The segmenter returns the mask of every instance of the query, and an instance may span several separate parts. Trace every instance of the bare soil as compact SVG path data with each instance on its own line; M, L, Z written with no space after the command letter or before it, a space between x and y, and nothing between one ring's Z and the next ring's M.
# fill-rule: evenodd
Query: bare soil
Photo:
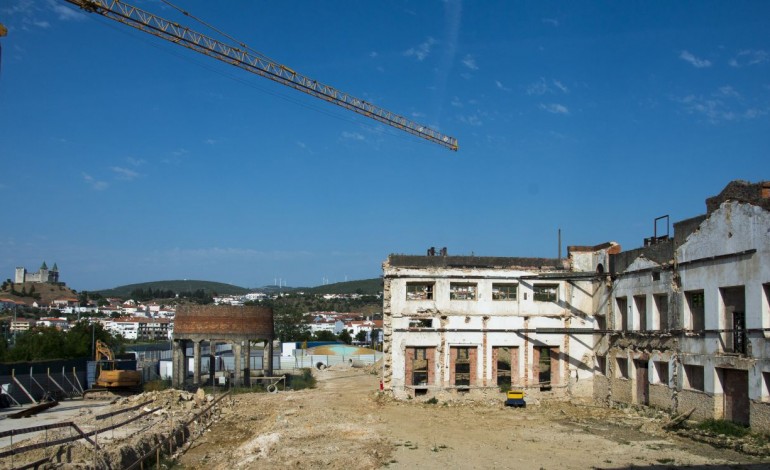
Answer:
M188 436L187 442L174 447L176 464L167 458L163 467L212 470L265 468L394 469L475 469L498 468L533 469L640 468L663 469L684 467L709 469L770 468L770 457L756 457L689 439L686 431L670 432L662 430L671 417L653 410L623 410L566 402L531 403L524 410L503 407L503 398L482 402L449 402L432 404L421 400L395 401L378 391L378 377L365 369L342 365L315 372L319 386L309 390L229 395L215 404L209 427L197 421L184 425L216 401L215 396L177 391L150 392L118 400L114 406L96 410L83 406L78 415L65 417L86 432L130 419L130 424L98 434L99 451L83 440L29 452L0 461L0 469L13 468L47 457L46 468L113 469L125 468L161 443L166 450L170 433ZM72 434L71 429L37 434L25 442L14 440L14 448L34 442L49 442ZM140 406L135 410L101 421L95 415ZM766 443L754 443L752 449L767 456L770 452ZM155 462L147 462L144 468L155 468Z
M645 416L631 410L620 410L560 402L514 409L504 407L501 400L482 403L445 403L431 404L416 401L398 402L377 392L378 378L362 369L336 367L316 372L317 389L273 394L237 394L231 407L224 409L218 421L178 459L183 468L198 469L263 468L269 467L350 469L475 468L572 469L599 468L675 468L688 465L712 468L768 468L770 461L696 442L662 430L668 418L652 411Z

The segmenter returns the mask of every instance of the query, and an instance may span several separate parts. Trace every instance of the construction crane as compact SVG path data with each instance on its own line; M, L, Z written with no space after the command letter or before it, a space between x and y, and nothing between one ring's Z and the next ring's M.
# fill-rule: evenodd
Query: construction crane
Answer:
M457 139L443 134L435 130L346 93L296 72L292 68L275 62L241 44L233 45L213 38L119 0L65 0L89 12L96 13L108 18L235 66L350 110L367 117L456 151L458 147ZM192 16L187 12L180 10L187 16Z

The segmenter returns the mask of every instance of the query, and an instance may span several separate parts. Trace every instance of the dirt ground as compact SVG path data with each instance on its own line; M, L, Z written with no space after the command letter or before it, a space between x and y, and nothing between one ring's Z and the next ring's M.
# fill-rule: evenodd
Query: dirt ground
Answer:
M0 430L72 420L84 432L98 431L98 449L84 440L30 451L0 460L0 469L16 468L43 458L48 460L44 468L121 469L138 461L140 455L153 454L158 442L167 450L169 434L191 436L174 446L176 461L165 459L163 468L201 469L304 468L355 469L482 469L493 468L542 469L635 468L664 469L684 467L705 469L770 468L770 457L760 458L699 442L662 429L671 418L655 410L621 410L568 402L530 403L526 409L504 408L502 393L499 400L473 403L450 402L433 404L415 400L397 402L378 392L378 377L361 368L340 365L314 372L318 382L316 389L270 393L237 394L223 397L173 390L146 393L119 399L112 405L95 407L86 403L67 402L26 422L0 421ZM14 448L36 442L47 443L73 434L70 428L38 433L25 441L13 440ZM199 420L186 424L211 406L213 419L207 430ZM751 442L758 455L770 456L770 445ZM105 430L107 425L129 422L113 430ZM119 414L99 421L98 415ZM7 442L0 445L0 452L8 451ZM144 468L157 468L150 460Z
M686 466L701 468L770 468L770 461L695 442L661 430L666 419L654 413L644 416L629 410L615 410L560 402L529 406L525 409L507 409L499 402L467 404L445 403L398 402L377 394L378 378L362 369L343 367L316 371L317 389L273 394L235 395L229 406L223 407L220 419L179 458L179 466L188 469L216 469L282 467L299 468L366 469L458 468L469 469L500 468L545 469L628 468L675 468Z

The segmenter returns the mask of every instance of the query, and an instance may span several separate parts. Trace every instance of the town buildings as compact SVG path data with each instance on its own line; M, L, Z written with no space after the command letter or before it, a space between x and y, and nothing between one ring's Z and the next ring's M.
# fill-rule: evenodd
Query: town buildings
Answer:
M667 219L655 220L654 236L647 238L642 248L626 251L613 242L591 247L569 247L567 259L540 259L391 255L384 264L385 387L397 397L478 394L509 386L521 387L534 396L592 396L601 402L652 406L700 418L724 418L770 432L770 190L770 182L752 183L733 181L718 195L706 200L707 213L675 223L673 234L668 233Z

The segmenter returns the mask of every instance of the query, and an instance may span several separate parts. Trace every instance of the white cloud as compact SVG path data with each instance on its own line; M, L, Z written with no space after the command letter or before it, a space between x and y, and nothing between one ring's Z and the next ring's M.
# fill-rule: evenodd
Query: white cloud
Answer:
M432 37L428 37L424 42L415 47L410 48L404 52L404 55L408 57L415 57L418 61L422 61L430 55L433 46L439 42Z
M483 123L480 118L477 114L472 114L470 115L462 115L458 116L459 121L461 122L475 127L479 127L483 125Z
M119 179L129 181L133 180L139 176L139 173L129 169L115 166L110 169L117 174Z
M730 86L724 86L707 96L695 95L691 94L681 98L672 98L681 105L688 114L694 114L703 116L708 122L715 124L745 120L752 120L768 114L768 109L762 109L746 105L739 92Z
M551 18L542 18L542 23L552 25L550 26L558 27L560 23L559 22L557 19Z
M462 62L466 67L472 70L478 70L479 68L476 63L474 58L469 54L468 54L463 58Z
M362 134L355 132L351 132L343 131L341 135L343 139L348 140L362 141L366 139L365 138Z
M542 103L538 106L542 109L550 113L556 114L569 115L569 109L565 106L561 104L556 103L544 104Z
M86 173L82 173L83 179L95 190L102 190L106 189L109 185L103 181L99 181L95 179L90 175Z
M48 21L36 20L32 22L34 25L44 29L46 29L50 27L50 23Z
M48 0L49 7L57 16L59 20L64 21L81 21L85 20L86 16L82 13L76 9L66 6L54 0Z
M455 96L451 99L450 103L452 106L460 108L464 106L463 105L460 99L456 96Z
M495 79L495 84L497 88L503 91L510 92L511 90L511 89L504 86L500 81L496 80Z
M695 56L691 53L685 50L680 52L679 58L681 59L697 68L704 68L709 67L713 64L708 60L699 58Z
M171 152L172 155L176 157L180 157L185 155L189 153L189 151L188 150L184 148L180 148Z
M202 142L208 145L213 145L217 143L216 139L208 138Z
M12 6L0 9L1 12L6 14L10 16L16 14L28 15L33 13L36 9L33 0L21 0Z
M768 61L770 58L767 51L761 50L741 50L735 57L730 59L728 63L734 67L740 67L761 64Z
M126 160L129 163L134 166L140 166L147 162L146 161L142 159L136 159L131 157L127 157Z
M371 58L375 58L378 57L378 53L376 51L372 51L369 53L369 57Z
M554 94L558 91L567 94L569 90L561 81L553 79L549 81L542 77L539 80L529 85L526 92L529 95L540 96L546 94Z

